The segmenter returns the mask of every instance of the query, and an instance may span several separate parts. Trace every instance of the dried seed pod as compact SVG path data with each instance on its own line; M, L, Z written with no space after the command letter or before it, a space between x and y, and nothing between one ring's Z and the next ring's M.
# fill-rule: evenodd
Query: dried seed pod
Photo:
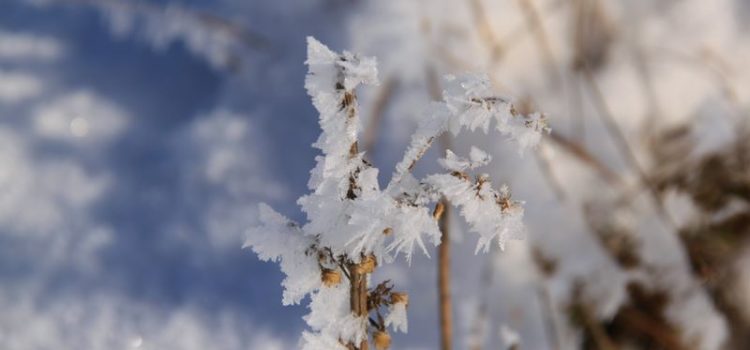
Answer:
M401 303L408 306L408 302L409 298L407 293L399 292L392 292L391 295L391 301L393 304L397 304Z
M383 331L376 331L373 335L373 339L375 346L376 350L386 350L390 348L391 344L391 337L387 332Z
M330 287L338 285L341 281L341 275L338 271L329 269L323 269L321 276L322 281L323 283L326 287Z
M434 219L439 220L442 216L445 210L445 206L443 202L438 202L433 212L433 218L436 218Z
M364 258L363 258L359 265L362 269L363 274L364 273L372 273L377 265L375 257L371 255L368 256Z

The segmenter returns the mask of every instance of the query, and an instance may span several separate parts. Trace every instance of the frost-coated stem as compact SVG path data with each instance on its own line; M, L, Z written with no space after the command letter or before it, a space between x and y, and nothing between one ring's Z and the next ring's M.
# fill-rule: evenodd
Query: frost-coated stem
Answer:
M364 258L358 263L352 263L348 265L350 280L350 309L355 316L367 319L369 313L368 306L368 297L367 274L372 271L375 260ZM353 90L346 90L341 105L345 109L347 118L347 127L353 129L356 136L356 126L355 122L358 118L358 111L355 104L356 96ZM349 187L347 192L346 199L353 200L357 199L356 188L356 174L350 174ZM348 156L351 161L358 155L359 151L358 142L355 135L354 140L349 147L349 152ZM358 346L350 343L346 346L351 349L362 350L368 350L368 339L366 336ZM340 80L337 84L336 89L344 90L345 82L344 84L345 75L342 70L340 73Z
M449 204L444 197L436 206L432 216L439 222L439 228L441 232L441 238L438 255L438 278L439 310L441 350L452 350L452 310L451 287L450 273L451 269L450 254L450 249ZM440 84L435 69L428 69L427 73L428 87L429 93L432 99L436 101L442 100ZM452 147L450 145L450 140L444 133L440 138L441 154Z

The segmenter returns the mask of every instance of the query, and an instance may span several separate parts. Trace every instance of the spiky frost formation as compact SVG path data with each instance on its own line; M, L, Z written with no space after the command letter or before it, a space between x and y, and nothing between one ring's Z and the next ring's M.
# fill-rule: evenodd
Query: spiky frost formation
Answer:
M264 260L278 261L285 275L283 301L285 305L298 303L306 296L310 296L310 313L304 318L311 330L303 334L301 348L308 350L336 349L366 341L371 326L385 338L385 328L407 332L406 294L393 291L387 281L367 290L369 275L377 264L389 263L402 253L409 262L417 245L427 255L426 242L439 245L441 234L430 206L444 198L461 209L461 214L480 237L476 249L487 251L491 242L496 240L502 249L507 238L520 238L524 231L522 223L523 209L519 202L511 200L507 186L495 191L486 175L479 175L473 181L467 172L488 164L492 156L474 147L467 158L463 158L450 151L439 162L449 173L429 175L419 181L410 172L415 163L423 156L435 138L447 131L456 134L465 129L489 131L490 121L495 120L495 130L518 142L521 149L533 146L547 128L541 116L522 116L504 99L493 96L486 77L470 76L459 79L448 77L444 103L436 103L415 134L409 147L385 190L381 190L377 180L378 170L367 162L357 143L360 124L355 90L359 85L377 84L376 60L347 52L335 53L313 38L308 38L308 70L305 86L318 112L322 133L314 145L323 153L318 156L308 184L311 193L297 200L308 219L304 226L292 222L265 205L260 208L261 227L253 229L245 245L250 247ZM356 293L364 293L366 309L362 310L354 300ZM378 312L377 321L368 320L367 313ZM349 283L343 283L339 276L345 276ZM354 282L363 274L365 279Z

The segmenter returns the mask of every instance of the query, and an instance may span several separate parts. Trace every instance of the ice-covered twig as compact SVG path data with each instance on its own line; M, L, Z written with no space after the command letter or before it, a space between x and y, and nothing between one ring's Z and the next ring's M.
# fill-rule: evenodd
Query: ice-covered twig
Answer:
M252 230L246 243L264 260L279 261L286 276L284 304L298 303L306 295L310 295L310 313L304 318L312 331L303 334L303 350L337 349L366 349L370 336L377 349L386 349L392 340L386 330L407 331L406 311L408 295L394 291L388 280L369 288L370 276L379 265L391 262L402 253L409 262L417 245L427 255L427 244L440 245L441 233L437 222L444 205L441 198L460 208L461 214L480 237L476 249L487 251L491 242L497 240L502 249L507 239L520 236L523 232L521 203L512 200L507 186L494 190L486 174L470 180L469 172L490 162L492 157L477 148L472 148L468 158L463 158L450 151L438 162L449 171L444 174L433 174L419 181L408 171L439 135L449 130L455 134L460 130L481 128L486 132L492 119L497 121L497 130L519 141L521 147L532 146L546 127L542 118L519 117L505 100L489 96L489 86L484 79L448 79L456 84L443 94L445 102L434 104L433 113L422 123L388 187L382 191L377 180L378 170L367 162L358 148L359 115L355 89L361 84L377 84L377 71L374 59L359 56L348 52L336 53L314 39L308 38L308 61L309 71L305 85L320 116L321 134L314 146L322 151L308 183L311 193L300 198L298 202L308 221L300 227L264 205L260 208L262 227ZM516 128L517 120L523 120L522 129Z
M455 136L463 130L475 131L480 128L485 134L489 132L490 123L494 120L496 130L517 143L521 152L538 144L543 133L548 133L550 129L543 114L535 113L524 115L520 114L508 99L494 95L487 76L481 75L467 75L459 78L451 76L446 77L446 89L443 93L443 102L437 102L432 105L428 115L420 124L417 130L412 136L409 146L403 158L397 165L389 187L401 181L405 173L410 172L418 161L427 151L438 137L448 130Z

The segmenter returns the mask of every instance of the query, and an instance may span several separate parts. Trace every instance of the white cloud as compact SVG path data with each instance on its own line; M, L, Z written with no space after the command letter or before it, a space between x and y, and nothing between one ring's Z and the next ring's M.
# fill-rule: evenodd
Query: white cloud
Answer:
M16 61L30 60L49 61L57 59L64 54L64 46L57 40L53 38L29 34L4 31L0 31L0 60L18 60Z
M93 203L102 196L111 183L108 175L90 173L80 164L70 159L58 159L39 161L33 159L29 149L29 144L21 137L8 129L0 128L0 227L4 228L1 232L5 234L36 234L45 236L53 234L76 222L80 215L84 215Z
M110 140L124 130L129 118L126 113L114 104L90 91L83 90L67 94L49 103L37 107L32 116L34 131L41 137L78 143L85 144Z
M13 71L4 71L0 70L0 103L17 103L38 96L43 90L43 85L40 79L35 76L24 73L21 73Z
M244 317L241 312L226 310L218 312L216 316L209 316L197 309L188 306L172 310L166 310L144 303L110 295L75 297L60 296L40 303L36 295L28 295L28 286L25 290L13 291L0 288L0 307L4 311L0 316L0 348L8 350L54 349L117 350L139 349L144 350L160 350L251 349L278 350L294 347Z

